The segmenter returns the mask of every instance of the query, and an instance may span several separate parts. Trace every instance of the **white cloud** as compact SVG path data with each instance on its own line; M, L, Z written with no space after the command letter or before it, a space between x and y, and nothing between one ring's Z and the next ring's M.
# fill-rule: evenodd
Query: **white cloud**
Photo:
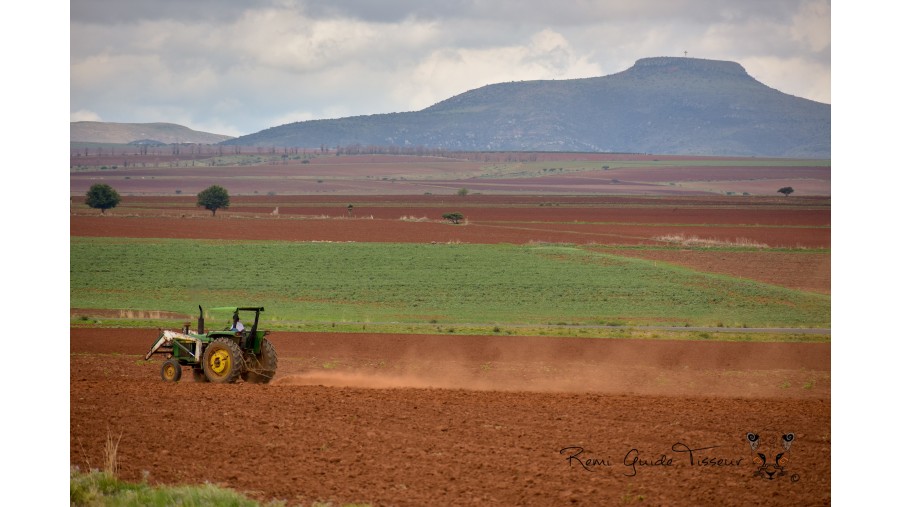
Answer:
M831 31L830 27L831 13L830 2L810 1L804 3L794 16L791 28L791 34L794 40L802 41L810 50L817 52L824 51L831 47Z
M457 94L492 83L526 80L547 79L564 79L596 76L600 74L600 67L589 59L589 55L580 55L560 33L546 29L535 34L525 44L477 49L437 49L429 55L411 72L409 79L396 83L395 97L407 97L412 109L421 109Z
M96 113L92 111L82 109L77 111L70 113L70 122L85 121L103 121L101 117Z
M760 82L788 94L825 103L831 103L830 69L817 62L795 58L749 57L742 62L748 73Z
M113 9L98 0L73 0L70 28L70 117L87 110L110 122L185 121L187 126L209 125L229 129L228 134L246 134L291 121L416 110L485 84L521 80L591 77L622 71L642 57L677 55L688 49L690 56L738 61L763 83L791 94L827 101L830 96L830 4L826 1L740 1L692 0L615 2L596 0L551 3L502 1L431 5L401 0L372 3L359 0L282 0L230 1L212 2L208 0L159 0L152 9L134 0L120 0Z

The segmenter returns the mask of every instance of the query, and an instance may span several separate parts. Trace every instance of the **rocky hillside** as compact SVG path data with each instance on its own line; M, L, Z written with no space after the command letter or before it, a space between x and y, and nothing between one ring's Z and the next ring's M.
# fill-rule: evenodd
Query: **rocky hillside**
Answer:
M570 80L513 82L490 85L458 95L420 111L298 122L265 130L224 143L248 146L307 146L391 145L437 147L455 150L595 151L671 154L830 158L831 116L830 105L789 95L764 85L747 74L744 68L736 62L674 57L641 58L629 69L609 76Z
M120 123L81 121L70 123L70 142L83 142L127 144L139 141L153 141L164 144L185 143L214 144L234 138L229 136L196 131L181 125L166 123Z

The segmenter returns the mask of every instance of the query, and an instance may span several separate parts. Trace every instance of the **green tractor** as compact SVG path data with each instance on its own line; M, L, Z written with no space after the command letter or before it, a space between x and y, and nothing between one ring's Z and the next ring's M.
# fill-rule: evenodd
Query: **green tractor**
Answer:
M155 354L164 354L167 358L161 368L162 380L173 382L180 381L183 367L191 367L194 382L233 383L240 379L253 383L268 383L274 376L277 366L277 357L274 347L266 337L269 331L259 329L259 317L264 307L218 307L209 310L231 312L233 323L220 331L205 331L203 309L201 305L196 333L190 329L190 322L186 323L181 331L162 330L144 360L148 360ZM253 325L247 330L240 321L240 312L254 312Z

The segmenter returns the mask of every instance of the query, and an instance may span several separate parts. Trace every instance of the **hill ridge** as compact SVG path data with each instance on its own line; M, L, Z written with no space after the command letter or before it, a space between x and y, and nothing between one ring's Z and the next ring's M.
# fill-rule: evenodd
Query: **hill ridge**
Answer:
M185 143L216 144L233 138L233 136L197 131L179 124L164 122L137 123L101 122L93 121L70 122L70 142L85 142L126 144L138 141L154 141L166 144Z
M566 151L618 152L694 155L766 156L808 158L830 158L830 105L786 94L755 80L738 62L682 57L650 57L637 60L632 67L611 75L576 79L522 81L490 84L450 97L418 111L304 121L274 127L224 143L249 146L348 146L352 144L386 146L420 146L455 150Z

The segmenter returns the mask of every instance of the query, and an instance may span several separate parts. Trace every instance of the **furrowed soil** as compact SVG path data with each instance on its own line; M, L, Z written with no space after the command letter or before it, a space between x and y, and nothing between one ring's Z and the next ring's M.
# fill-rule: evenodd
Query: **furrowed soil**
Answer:
M366 503L374 505L453 505L475 503L502 505L642 504L649 505L817 505L830 503L830 344L614 340L561 338L317 333L273 333L270 337L278 352L280 366L271 385L193 383L189 368L180 383L164 383L159 377L160 358L142 361L158 330L73 328L70 332L70 453L73 465L102 468L106 436L121 437L117 455L122 479L170 484L213 483L242 491L259 500L280 499L291 505ZM795 433L780 475L757 477L756 453L785 452L777 441L787 432ZM747 432L760 434L762 445L753 453L746 439Z
M790 252L768 251L732 252L685 250L622 250L608 249L603 251L614 254L670 263L705 272L711 272L755 280L799 290L829 294L831 290L831 257L829 252Z
M773 248L829 248L831 240L829 197L791 199L724 197L562 197L506 196L358 196L350 213L345 198L304 196L272 196L235 198L231 208L218 211L216 216L196 208L194 198L130 197L126 203L102 216L98 211L73 203L70 227L71 236L85 236L306 241L522 243L535 242L618 245L667 245L666 236L693 237L727 243L750 243ZM442 214L459 210L466 218L457 226L441 219Z

